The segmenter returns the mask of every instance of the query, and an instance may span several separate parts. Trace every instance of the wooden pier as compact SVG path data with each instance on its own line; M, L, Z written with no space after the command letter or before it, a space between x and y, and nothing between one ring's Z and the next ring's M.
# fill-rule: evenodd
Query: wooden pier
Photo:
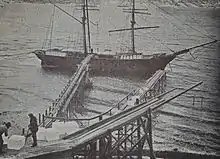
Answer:
M57 159L63 158L68 159L97 159L111 159L116 158L120 159L133 158L141 159L145 156L147 156L151 159L156 159L156 157L166 158L169 154L161 152L156 154L153 147L152 122L152 113L156 111L167 103L198 86L202 84L202 81L186 89L180 88L176 88L166 92L164 91L164 87L166 84L166 73L162 70L158 70L151 78L147 79L143 86L136 90L131 91L131 92L105 112L96 116L89 118L77 118L74 114L74 107L83 100L85 85L89 83L89 62L93 55L88 55L81 63L76 72L62 91L55 103L42 116L40 125L46 128L51 127L54 121L74 121L81 126L76 132L64 136L59 140L43 144L37 147L25 149L25 151L18 152L15 158L20 159L46 159L50 158ZM147 143L148 147L148 150L144 149ZM133 101L133 104L127 104L132 101ZM176 154L172 152L171 156Z
M165 84L166 74L164 70L158 70L151 78L147 79L144 85L140 88L136 90L134 90L130 92L123 98L118 102L112 106L113 107L104 112L96 116L88 118L70 118L64 117L44 116L44 119L48 119L46 118L57 120L66 122L69 121L75 121L79 122L84 126L88 126L106 118L108 118L110 116L114 115L118 112L122 111L129 108L141 103L145 102L150 99L159 95L164 95L167 93L163 94L161 94L165 92L164 91ZM128 104L128 103L133 100L133 101L129 106ZM137 102L138 100L138 104Z
M75 121L79 126L81 128L74 132L64 136L59 140L30 149L21 152L16 155L16 158L21 159L27 158L46 159L50 158L57 159L63 158L68 159L97 159L95 158L104 159L111 159L115 158L122 159L130 157L140 159L147 153L143 149L144 145L148 145L148 151L147 155L152 159L156 159L156 155L153 148L152 123L152 113L167 103L194 88L202 84L202 81L185 90L176 88L166 92L164 90L166 75L165 71L159 70L150 78L145 83L141 88L132 91L120 101L112 106L110 109L94 117L88 118L76 118L74 107L83 102L85 88L89 81L89 62L93 55L89 54L80 64L77 70L60 94L58 99L53 104L43 115L39 115L39 125L47 128L51 127L53 122L58 121Z
M141 88L132 91L110 109L103 113L94 117L81 119L74 116L74 107L83 95L85 84L88 83L89 61L92 57L92 55L88 55L86 59L80 64L77 71L70 80L67 85L61 93L58 100L53 105L53 107L44 114L40 125L46 127L50 127L54 121L74 121L81 125L85 125L81 129L60 139L49 144L45 144L31 149L28 149L16 155L16 158L21 159L28 158L45 159L49 158L58 159L62 158L69 159L76 159L80 158L87 159L95 159L97 158L102 159L123 158L132 157L142 159L142 156L147 154L142 148L147 144L149 148L148 155L151 159L157 159L153 149L152 122L152 113L165 104L192 89L202 84L202 81L183 91L180 89L173 89L165 93L164 90L166 75L165 71L159 70L150 78L149 78ZM134 104L129 105L127 103L133 99Z
M78 118L75 114L74 106L78 105L82 103L84 98L84 92L85 86L86 88L88 84L91 84L89 80L89 64L90 60L93 56L93 54L89 54L79 65L77 70L68 82L66 86L64 88L59 95L59 98L55 100L51 106L45 111L45 114L39 114L39 126L48 127L50 127L55 120L50 118L45 118L45 116L58 117L63 117L68 118L72 117Z
M75 121L81 128L73 133L63 136L60 140L45 144L31 149L27 149L17 154L14 158L21 159L27 158L46 159L50 158L57 159L63 158L68 159L97 159L95 158L104 159L111 159L115 158L122 159L130 157L140 159L147 153L143 148L147 143L149 152L146 154L152 159L156 159L156 155L153 148L152 123L152 113L167 103L194 88L202 84L202 81L185 90L179 89L173 89L167 92L164 91L166 75L165 71L159 70L150 78L145 83L141 88L132 91L121 100L105 112L94 117L88 118L79 118L75 115L74 106L83 102L85 88L89 81L89 61L94 55L90 54L81 62L75 74L71 78L65 87L61 92L58 99L53 104L43 115L39 115L40 126L47 128L52 126L52 123L56 121Z
M52 144L34 148L24 152L17 155L16 158L20 159L27 158L31 158L46 159L51 158L56 159L61 158L70 159L82 158L87 159L104 158L102 159L122 158L133 157L141 159L143 155L143 147L146 141L147 145L148 144L150 152L150 158L155 159L156 157L153 150L152 123L152 119L151 114L165 104L178 97L190 90L202 84L202 81L184 90L180 89L171 90L175 91L174 95L168 95L170 96L162 99L160 95L152 98L147 101L125 110L119 113L92 125L67 136L62 140L55 142Z

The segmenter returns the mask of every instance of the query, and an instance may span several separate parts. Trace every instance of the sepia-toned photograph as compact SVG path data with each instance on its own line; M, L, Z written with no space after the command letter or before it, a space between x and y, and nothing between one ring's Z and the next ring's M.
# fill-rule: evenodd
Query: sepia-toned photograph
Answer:
M220 0L0 0L0 159L220 159Z

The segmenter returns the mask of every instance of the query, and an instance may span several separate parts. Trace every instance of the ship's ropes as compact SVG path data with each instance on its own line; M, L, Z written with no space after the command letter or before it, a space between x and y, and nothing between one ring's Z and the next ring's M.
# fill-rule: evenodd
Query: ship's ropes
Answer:
M162 16L179 31L184 34L188 37L189 37L188 33L182 29L174 23L167 17L163 14L159 14ZM154 37L149 35L150 34L146 34L150 36L150 38L155 39L157 41L158 41L165 47L172 52L176 52L174 50L167 46L167 43L162 41L162 40L155 38ZM147 22L147 19L143 16L141 16L137 15L140 17ZM143 2L142 3L147 7L149 7L147 3ZM178 42L179 45L180 43L178 40L178 39L175 40ZM150 33L152 33L151 31Z
M153 39L160 42L161 44L162 45L172 52L176 52L175 51L168 47L163 41L159 39L154 37L155 36L150 36L149 33L149 31L146 35L144 31L138 30L139 33L140 31L140 33L145 35L152 39ZM142 15L142 16L138 14L135 16L140 17L142 17L140 18L146 21L148 21L143 17L146 17ZM132 1L131 0L129 6L133 5L132 4ZM139 25L136 21L136 25L140 26L141 27L141 25ZM156 30L154 29L152 29L151 33ZM123 0L123 2L121 4L125 2ZM122 6L124 5L119 5ZM146 9L145 7L144 9ZM121 45L123 45L122 43Z
M162 18L164 18L178 30L182 33L186 35L188 37L189 37L188 33L182 29L174 23L167 17L163 14L160 15L164 17ZM158 41L164 46L172 52L174 52L173 49L169 48L166 44L166 43L161 41L161 40L154 38L151 36L151 37L157 41ZM142 16L138 15L138 17L140 17L147 22L147 18L146 20L145 16ZM179 45L181 43L176 39L176 42L177 40ZM145 6L146 5L148 7L146 3L143 2ZM151 33L155 30L151 30L153 31L149 33Z
M80 35L74 36L75 35L80 32L72 33L74 32L70 33L70 35L66 37L66 43L67 41L66 47L67 51L69 49L73 49L78 50L74 48L78 48L76 46L76 40L74 40L76 36L77 37ZM73 5L74 5L72 2L70 7L73 8L72 13L72 15L74 15L76 11L76 8L75 10Z
M126 38L126 35L131 37L132 36L130 31L130 35L127 35L126 32L123 31L119 33L120 35L120 40L121 38L119 45L120 43L119 49L120 47L120 52L125 53L129 51L130 50L132 49L125 44L127 43L128 45L129 41L127 41L131 38ZM126 1L125 0L123 0L123 1L120 6L119 4L118 7L123 7L132 6L132 1L127 1L128 2L124 5L122 4ZM131 16L131 14L127 14L126 16L126 20L124 21L129 22L129 20ZM125 27L129 24L125 24L123 28L127 28ZM132 41L130 41L130 44L132 44Z
M115 28L117 28L115 24L112 22L112 18L109 16L108 15L108 20L109 24L113 26L113 28L117 29ZM111 33L107 32L109 33L108 36L109 40L108 38L108 43L109 47L111 47L112 46L111 41L112 41L111 38ZM110 49L110 48L109 48L109 49Z
M120 7L126 7L130 6L131 1L130 3L129 2L129 0L128 1L126 0L122 0L122 2L117 6ZM128 4L127 4L128 2L130 4ZM126 2L127 2L126 4L125 2Z
M130 43L128 42L129 38L126 38L126 33L127 32L122 32L124 31L120 32L120 41L119 45L120 43L120 48L124 49L120 51L125 52L126 48L128 51L130 49L125 43L124 45L123 41L126 43ZM126 17L126 22L128 22L128 20L130 17L129 13ZM126 25L122 28L125 28L127 24L124 24ZM125 40L126 39L126 42Z
M53 27L54 23L55 11L55 7L54 5L53 10L50 20L49 25L47 30L45 39L42 45L42 49L44 49L48 47L51 48L52 43L52 39Z
M179 18L173 15L172 14L161 7L158 6L158 5L151 1L148 2L150 3L160 10L167 14L171 16L182 23L182 24L187 26L196 31L202 35L212 40L216 40L217 39L213 38L213 36L209 34L207 30L203 29L206 31L206 34L201 31L192 25L185 23ZM195 23L198 23L196 24L201 25L197 22L199 21L195 21ZM146 2L142 2L146 5L148 4Z
M187 37L191 36L179 26L178 26L170 20L171 19L167 17L169 16L165 16L165 14L160 14L166 19L168 20L167 21L171 24L181 33L187 36ZM212 38L210 34L209 36L202 33L201 31L194 27L188 24L185 24L185 22L182 26L186 25L193 29L194 30L195 30L204 36L200 36L204 38L205 37L210 39L214 39L213 36ZM152 3L154 2L149 2L152 4L161 10L161 9L167 14L176 19L182 23L183 23L182 20L181 20L177 17L174 16L170 13L160 7L155 4ZM163 42L159 39L153 38L158 41L164 46L172 52L176 52L174 50L170 48L166 45L164 45L168 43ZM142 5L143 3L146 7L150 7L149 6L146 2L142 2ZM142 16L141 17L142 19L146 21L148 20ZM178 45L181 43L178 40L178 39L175 40L179 42L175 45ZM194 58L191 53L189 54ZM148 36L150 35L148 34L147 34ZM149 37L152 38L154 37ZM176 44L172 44L174 45Z
M148 33L149 34L145 34L146 35L150 38L155 40L159 42L160 42L160 44L167 48L169 50L174 53L175 51L171 49L171 48L167 46L165 42L164 42L160 39L153 37L155 36L150 36L150 34ZM143 33L144 34L144 31L139 30L139 32ZM150 33L151 33L156 29L153 29ZM139 27L140 25L136 23Z
M125 51L130 49L127 45L126 43L129 43L129 38L125 37L129 35L125 32L124 31L120 32L118 37L117 40L116 44L119 45L115 47L118 49L120 49L120 52L126 52L128 51ZM113 27L113 28L117 29L116 25L111 21L113 21L111 17L109 15L108 21ZM128 15L130 14L126 15L125 20L125 22L129 22L130 15ZM125 23L123 28L124 28L129 24ZM109 36L111 39L111 34L109 31Z
M201 33L203 32L198 29L197 28L197 27L189 25L190 24L185 24L188 26L192 28L204 36L212 40L216 40L216 35L211 35L209 32L209 30L208 32L206 28L201 28L207 33ZM194 17L189 14L188 16L195 22L193 23L195 23L199 26L201 26L200 22Z

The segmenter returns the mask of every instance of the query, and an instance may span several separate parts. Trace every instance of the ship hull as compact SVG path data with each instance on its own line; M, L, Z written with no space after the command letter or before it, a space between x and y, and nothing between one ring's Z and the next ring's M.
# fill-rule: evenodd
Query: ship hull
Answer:
M154 57L147 59L122 59L106 58L102 58L99 56L95 56L95 57L91 59L90 66L90 75L95 76L111 76L132 77L148 77L154 73L159 69L164 69L168 63L174 59L174 57L170 55L162 55L160 56ZM56 70L69 71L74 71L77 69L77 65L82 61L84 57L75 58L71 57L61 57L57 56L41 55L37 55L37 57L41 60L41 64L43 68L51 68Z
M80 63L84 57L73 58L71 57L66 57L54 56L48 55L36 54L36 55L41 61L41 66L45 68L49 68L62 69L68 71L76 70L77 66L77 64L81 64Z
M155 73L157 70L161 69L163 70L166 66L173 58L167 56L165 57L146 59L141 59L123 60L119 60L99 59L93 59L91 62L91 67L90 74L93 75L104 75L108 76L109 75L113 76L132 77L148 77Z

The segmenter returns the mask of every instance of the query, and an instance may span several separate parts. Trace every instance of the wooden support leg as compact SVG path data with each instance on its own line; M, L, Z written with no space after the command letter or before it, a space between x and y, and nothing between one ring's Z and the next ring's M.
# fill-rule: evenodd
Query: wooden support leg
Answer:
M96 159L96 154L97 144L95 141L94 143L90 143L89 146L88 159Z
M124 136L127 136L127 126L125 124L124 131ZM126 142L125 140L124 145L125 153L127 150L127 140Z
M40 125L41 122L41 114L39 112L39 120L38 121Z
M86 146L88 146L87 144L84 148L84 159L88 159L87 155L88 157L88 147Z
M140 121L138 118L137 123L138 128L139 127L137 130L137 140L139 141L141 138L141 132L140 125ZM142 145L140 141L138 144L138 159L142 159Z
M108 138L107 136L108 140L107 145L106 146L107 148L106 153L106 157L105 155L106 159L112 159L112 154L111 156L112 148L112 136L110 131L108 134Z
M99 159L101 159L103 155L104 151L105 143L104 137L101 137L99 140Z
M147 126L146 124L146 120L145 122L141 117L140 120L142 124L143 129L146 136L147 141L149 146L150 151L150 155L151 159L156 159L156 158L153 151L153 147L152 140L153 142L152 137L152 124L151 115L148 114L151 114L151 110L150 107L148 112L146 112L146 117L148 118L147 122Z
M120 146L118 144L117 149L117 158L120 159ZM118 142L120 139L120 130L118 130Z
M150 159L156 159L156 158L153 151L153 145L152 130L152 121L151 112L151 108L149 108L149 110L148 114L149 112L148 117L148 125L149 139L149 143L150 155Z
M43 127L45 127L45 118L43 113L42 117Z

